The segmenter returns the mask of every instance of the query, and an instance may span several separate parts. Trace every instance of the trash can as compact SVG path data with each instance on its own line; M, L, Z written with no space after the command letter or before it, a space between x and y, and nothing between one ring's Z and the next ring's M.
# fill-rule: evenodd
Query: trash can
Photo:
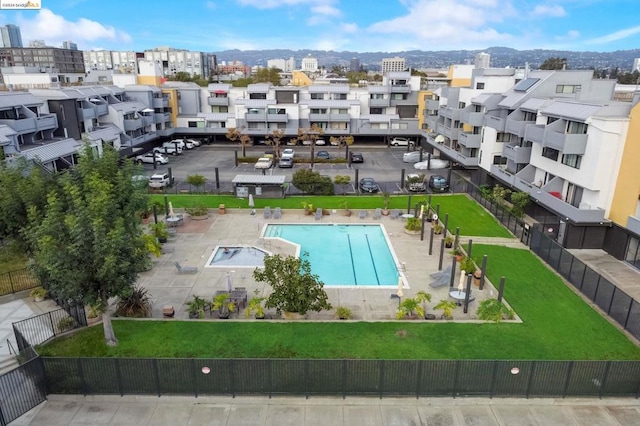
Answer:
M219 207L219 214L223 215L224 214L226 213L226 208L225 204L220 204Z

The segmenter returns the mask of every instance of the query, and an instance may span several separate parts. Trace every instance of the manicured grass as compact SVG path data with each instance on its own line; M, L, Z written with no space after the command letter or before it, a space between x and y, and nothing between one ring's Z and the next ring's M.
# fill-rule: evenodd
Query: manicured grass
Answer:
M443 221L445 214L449 213L449 229L453 232L459 226L461 235L472 236L485 236L508 237L512 236L494 217L474 201L470 199L465 195L434 195L431 202L434 209L440 204L440 216ZM384 204L381 196L337 196L317 196L287 197L283 199L269 199L255 198L255 204L258 209L268 206L273 207L278 206L284 209L303 209L303 201L325 209L342 209L346 200L349 210L382 208ZM215 208L224 203L227 208L248 208L248 200L228 195L166 195L174 208L204 206ZM408 196L391 196L389 208L406 210L408 205ZM429 200L427 196L411 196L411 209L413 210L417 202ZM152 200L164 203L164 195L152 195Z
M102 327L90 327L38 349L44 356L131 357L292 358L345 359L510 359L573 360L640 359L640 349L565 286L562 281L529 251L495 246L475 245L472 253L477 260L484 254L489 255L488 276L496 284L502 275L507 276L505 297L523 320L524 324L479 324L413 321L378 323L241 322L151 321L116 320L114 326L121 344L113 349L103 344ZM454 318L461 308L454 310Z

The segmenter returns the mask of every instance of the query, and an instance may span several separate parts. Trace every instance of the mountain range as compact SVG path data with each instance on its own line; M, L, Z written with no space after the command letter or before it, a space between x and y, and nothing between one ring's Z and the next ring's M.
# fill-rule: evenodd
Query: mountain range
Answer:
M217 55L218 62L225 61L241 61L248 66L266 66L269 59L287 59L294 56L298 67L303 58L310 55L318 59L318 65L330 68L335 65L348 66L352 58L358 58L363 68L371 70L379 70L382 59L396 56L405 58L408 67L421 69L434 68L446 68L453 64L473 64L474 56L478 53L484 52L491 55L490 66L498 68L510 67L515 68L523 68L527 64L533 69L538 68L547 58L554 57L566 58L568 69L613 69L618 68L622 71L631 71L634 59L640 57L640 49L606 52L582 51L584 52L539 49L531 50L520 50L504 47L491 47L483 50L427 51L418 50L398 52L367 52L304 50L273 49L267 50L227 50L213 53Z

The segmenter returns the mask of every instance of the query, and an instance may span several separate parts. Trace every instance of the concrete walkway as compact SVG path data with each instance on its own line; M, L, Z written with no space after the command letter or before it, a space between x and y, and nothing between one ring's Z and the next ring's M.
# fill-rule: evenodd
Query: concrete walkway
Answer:
M519 425L540 426L584 425L595 426L629 426L640 425L640 401L636 399L593 400L589 399L546 399L428 398L421 399L411 398L333 398L313 397L309 399L285 397L198 397L156 397L110 396L88 397L51 395L50 399L15 421L10 425L54 426L105 425L166 426L207 425L230 426L316 426L367 426L398 425L459 426L466 425L489 426L515 426Z

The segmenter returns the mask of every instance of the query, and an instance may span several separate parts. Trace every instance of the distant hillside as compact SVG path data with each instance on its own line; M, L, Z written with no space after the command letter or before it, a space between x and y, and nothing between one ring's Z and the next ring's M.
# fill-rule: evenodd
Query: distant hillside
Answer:
M473 63L475 54L485 52L491 55L491 67L506 67L523 68L527 62L534 69L539 67L548 57L558 57L567 58L568 68L573 69L612 69L619 68L624 71L631 71L634 58L640 58L640 49L610 52L579 52L537 49L521 51L505 47L491 47L483 50L431 51L379 52L366 52L302 50L298 51L283 49L241 51L237 50L228 50L215 53L220 61L228 61L239 60L250 66L257 65L266 66L268 59L287 59L293 56L299 66L301 59L310 54L318 59L319 65L329 67L336 65L348 65L351 58L359 58L361 65L371 69L379 69L382 59L397 56L406 58L408 66L415 68L443 68L453 64Z

